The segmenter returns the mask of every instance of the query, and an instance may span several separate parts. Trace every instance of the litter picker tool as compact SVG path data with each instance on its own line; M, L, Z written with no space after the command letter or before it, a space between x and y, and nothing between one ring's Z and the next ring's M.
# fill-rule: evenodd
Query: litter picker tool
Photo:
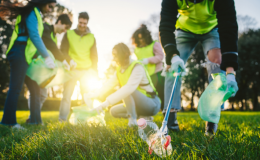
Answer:
M160 133L164 135L167 135L168 128L167 127L168 120L170 112L173 99L174 94L175 92L179 77L180 76L182 72L181 73L181 68L179 66L178 70L178 73L176 73L176 77L174 82L171 94L167 108L164 119L162 123L162 127L160 129Z

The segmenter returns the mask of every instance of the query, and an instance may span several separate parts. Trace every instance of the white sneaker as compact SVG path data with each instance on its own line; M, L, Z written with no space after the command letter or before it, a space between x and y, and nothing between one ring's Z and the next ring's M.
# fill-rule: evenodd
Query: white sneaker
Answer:
M25 130L27 130L19 124L15 124L17 125L12 126L12 129Z
M137 120L132 118L128 118L128 125L129 127L136 126L137 126Z

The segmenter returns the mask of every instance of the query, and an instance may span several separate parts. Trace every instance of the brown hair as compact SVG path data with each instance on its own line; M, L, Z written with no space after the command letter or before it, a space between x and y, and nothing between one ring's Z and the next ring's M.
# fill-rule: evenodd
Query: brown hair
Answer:
M113 49L114 50L116 50L116 54L115 57L117 57L118 61L121 66L125 65L127 59L128 61L129 59L129 55L130 57L131 53L128 47L124 43L120 43L116 45L115 45Z
M148 30L146 25L144 24L143 24L133 33L132 38L132 44L138 47L140 47L141 44L140 44L138 35L141 34L144 39L145 43L148 45L152 43L153 41L151 34L152 33Z
M26 27L26 23L25 20L27 15L36 7L40 8L45 5L52 2L57 2L54 0L31 0L25 5L21 2L12 3L9 1L2 1L2 3L0 5L0 18L4 19L2 20L8 20L6 19L12 20L16 18L17 18L18 15L21 15L21 19L20 26L21 28L26 30L27 31Z

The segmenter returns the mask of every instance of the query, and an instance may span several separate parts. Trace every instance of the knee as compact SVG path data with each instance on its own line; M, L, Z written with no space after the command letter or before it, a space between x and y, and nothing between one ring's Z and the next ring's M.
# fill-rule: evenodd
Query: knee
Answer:
M110 110L110 113L113 117L117 117L117 113L115 108L113 106Z
M222 60L222 57L220 48L215 48L213 49L212 49L208 51L208 56L207 54L209 61L210 61L214 63L216 63L220 65Z

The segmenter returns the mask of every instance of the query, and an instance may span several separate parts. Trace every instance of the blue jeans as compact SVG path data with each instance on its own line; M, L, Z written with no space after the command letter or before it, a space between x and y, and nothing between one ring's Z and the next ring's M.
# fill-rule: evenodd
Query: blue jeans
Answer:
M63 89L63 95L60 106L59 120L64 121L66 121L70 112L71 101L71 97L73 93L75 86L77 83L77 81L80 81L80 90L82 97L82 102L83 100L83 94L86 93L87 93L87 88L84 83L81 79L82 75L87 74L88 74L88 71L86 70L74 70L75 74L76 73L74 77L70 80L65 83L64 82Z
M209 61L207 55L208 51L215 48L220 48L220 43L218 29L216 28L210 32L206 34L202 35L198 35L196 34L190 33L180 30L176 30L176 38L177 48L180 53L180 58L183 59L184 63L186 63L189 57L195 48L199 41L200 42L201 42L206 60ZM168 105L172 90L175 77L172 76L172 74L166 74L165 83L165 87L164 94L165 92L164 105L164 112L167 108L167 104ZM173 102L171 108L173 109L180 110L181 108L181 91L180 93L182 78L179 78L175 93L173 98ZM209 82L213 81L212 80L211 74L214 73L226 73L219 68L221 67L216 67L215 65L207 69ZM224 107L223 104L222 107Z
M42 108L43 104L48 96L47 93L47 89L45 88L40 88L40 95L41 93L40 98L40 110ZM30 108L32 96L31 97L31 93L28 99L28 107L30 110L31 106ZM29 115L29 120L31 116L32 115Z
M160 100L158 96L153 97L155 98L150 98L146 96L137 90L127 97L123 99L124 104L119 104L115 106L114 106L110 109L111 115L117 118L126 118L130 117L136 119L139 117L137 116L153 116L157 114L159 112L161 104Z
M10 80L9 89L5 103L4 108L4 112L1 124L8 125L13 125L17 124L16 117L16 113L18 100L24 81L26 75L26 71L28 67L28 65L25 58L25 49L26 45L22 44L18 44L17 41L13 46L8 55L7 58L10 64Z

